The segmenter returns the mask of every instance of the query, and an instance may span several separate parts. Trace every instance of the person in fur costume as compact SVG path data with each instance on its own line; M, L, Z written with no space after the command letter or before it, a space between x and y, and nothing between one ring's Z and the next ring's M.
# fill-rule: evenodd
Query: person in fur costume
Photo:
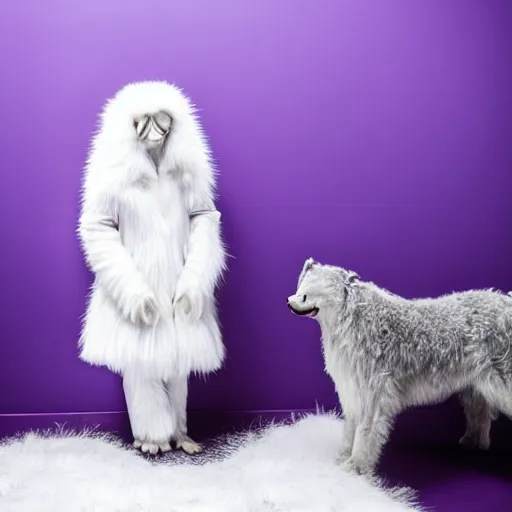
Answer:
M82 204L78 231L87 264L95 276L79 343L81 359L89 364L104 366L121 375L135 447L152 454L169 451L172 442L188 453L196 453L202 448L187 435L186 411L189 374L194 373L204 374L221 369L225 355L214 299L215 288L225 268L225 253L220 228L220 214L214 205L216 180L209 147L193 105L180 89L167 82L148 82L129 83L107 102L101 114L99 129L93 138L84 174Z

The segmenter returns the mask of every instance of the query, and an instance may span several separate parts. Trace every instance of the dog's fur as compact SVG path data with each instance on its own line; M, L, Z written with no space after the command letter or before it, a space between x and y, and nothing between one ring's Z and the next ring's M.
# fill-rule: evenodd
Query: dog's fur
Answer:
M321 264L310 258L305 263L299 278L296 294L288 298L288 306L296 314L315 318L320 323L326 370L334 381L346 421L343 446L338 458L359 473L373 473L395 417L406 408L417 405L437 403L458 392L465 411L468 429L460 441L465 446L489 449L491 422L500 412L512 417L512 297L493 290L473 290L434 298L409 300L393 294L369 282L362 282L356 273L334 266Z

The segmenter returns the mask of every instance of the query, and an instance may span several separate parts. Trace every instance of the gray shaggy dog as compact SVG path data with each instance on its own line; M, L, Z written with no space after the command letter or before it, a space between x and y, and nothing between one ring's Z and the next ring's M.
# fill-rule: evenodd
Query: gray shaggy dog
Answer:
M407 300L369 282L363 282L356 273L334 266L321 264L310 258L305 263L299 277L296 295L288 297L288 307L297 315L315 318L320 323L326 371L334 381L345 419L342 447L337 460L356 472L371 474L375 471L382 448L387 441L395 416L408 407L441 402L457 392L464 407L467 428L459 443L472 448L488 449L490 444L490 425L500 411L512 418L512 297L492 290L473 290L434 298Z

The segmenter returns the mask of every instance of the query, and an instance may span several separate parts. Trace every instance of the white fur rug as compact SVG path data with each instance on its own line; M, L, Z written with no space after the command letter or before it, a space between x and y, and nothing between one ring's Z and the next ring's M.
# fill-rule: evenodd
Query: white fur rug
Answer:
M5 442L0 448L0 510L7 512L258 512L400 512L420 510L407 503L408 492L402 489L384 490L375 482L371 483L364 477L351 474L335 464L334 459L340 441L342 421L330 415L307 416L291 426L273 426L261 432L227 437L201 459L168 456L160 464L151 462L113 440L93 434L50 436L29 434L22 438Z

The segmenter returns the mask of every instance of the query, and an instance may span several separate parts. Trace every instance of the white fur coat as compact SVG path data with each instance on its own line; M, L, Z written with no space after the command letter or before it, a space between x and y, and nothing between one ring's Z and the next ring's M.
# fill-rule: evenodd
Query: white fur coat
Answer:
M225 254L220 233L220 214L214 207L215 177L208 146L192 104L178 88L164 82L141 82L127 85L108 101L101 115L99 129L93 140L84 175L82 206L78 230L87 262L95 277L79 344L81 359L95 365L105 365L117 374L134 365L162 379L194 372L203 373L218 370L224 360L224 349L218 324L214 299L215 286L225 266ZM136 137L134 116L164 110L172 116L173 123L160 165L156 166ZM134 312L144 297L151 297L158 305L158 322L153 327L134 322ZM186 295L193 304L190 313L172 302L176 297ZM194 211L211 211L194 216Z

